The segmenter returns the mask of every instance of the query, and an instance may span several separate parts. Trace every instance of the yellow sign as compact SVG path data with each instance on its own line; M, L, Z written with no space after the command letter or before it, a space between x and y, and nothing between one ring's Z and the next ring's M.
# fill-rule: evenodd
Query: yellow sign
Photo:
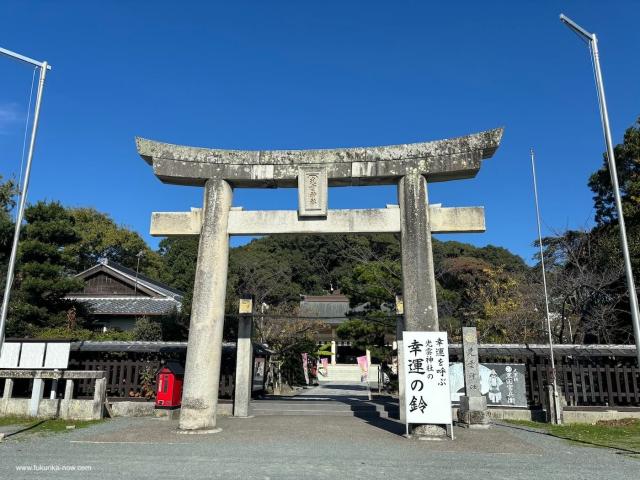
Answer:
M252 299L250 298L241 298L239 301L239 314L250 314L253 312L252 303Z
M403 297L400 295L396 295L395 299L396 303L396 314L398 315L402 315L404 314Z

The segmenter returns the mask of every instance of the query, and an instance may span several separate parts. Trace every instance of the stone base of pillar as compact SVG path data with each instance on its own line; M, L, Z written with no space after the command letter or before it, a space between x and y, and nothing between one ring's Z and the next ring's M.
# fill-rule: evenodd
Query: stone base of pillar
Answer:
M217 428L209 429L204 429L188 430L178 429L175 433L186 435L212 434L221 432L222 428L215 427Z
M154 417L164 420L179 420L181 412L179 408L175 409L159 409L157 407L154 411Z
M421 425L415 425L413 426L409 435L409 438L421 440L432 440L434 441L445 440L449 438L447 435L447 425L439 425L423 424Z
M488 429L491 423L486 401L486 397L482 396L476 396L468 397L465 395L460 396L460 405L458 411L458 425L465 428L478 429Z

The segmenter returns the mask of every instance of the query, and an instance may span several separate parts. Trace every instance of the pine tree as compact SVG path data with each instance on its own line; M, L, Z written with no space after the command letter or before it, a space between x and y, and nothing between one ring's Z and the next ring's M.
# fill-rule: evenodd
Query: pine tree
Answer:
M0 287L4 292L4 286L6 278L6 274L11 248L14 228L14 224L11 217L11 211L14 206L13 198L16 192L14 183L10 180L0 184ZM3 179L0 175L0 181Z
M36 328L63 326L67 321L67 311L73 306L72 302L64 298L70 291L79 291L82 287L82 281L71 276L70 267L72 260L65 248L79 240L74 228L73 218L59 202L39 202L25 209L25 224L20 245L18 271L14 283L7 333L11 335L23 336L32 334Z

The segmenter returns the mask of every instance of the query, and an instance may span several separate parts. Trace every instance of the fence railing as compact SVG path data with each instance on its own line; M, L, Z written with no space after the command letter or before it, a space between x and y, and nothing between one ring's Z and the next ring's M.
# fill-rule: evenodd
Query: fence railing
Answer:
M606 346L606 355L598 355L592 352L585 353L580 351L589 348L595 351L599 347L560 346L568 350L556 356L557 380L560 392L569 406L601 406L640 407L640 369L635 362L635 356L621 355L621 346ZM90 352L71 356L69 369L101 371L105 372L107 396L124 398L143 397L145 388L155 394L155 373L165 359L174 358L163 352L148 354L121 352L116 355L95 355ZM512 346L499 346L494 353L484 346L479 359L483 363L516 363L525 364L526 388L528 406L536 407L544 404L545 388L551 381L551 370L544 349L527 346L517 349ZM223 369L221 373L219 398L232 398L234 389L234 374L235 358L229 354L223 362ZM80 397L93 397L93 381L77 379L75 394ZM450 361L461 361L461 351L450 351ZM179 360L184 361L183 355Z
M629 365L608 365L558 364L556 370L556 378L559 390L568 405L573 406L640 406L640 368ZM532 405L541 405L544 394L544 387L551 382L551 370L549 364L527 364L529 397Z
M628 365L557 364L556 375L559 391L569 406L640 406L640 368ZM155 373L160 366L161 360L125 359L85 360L74 367L94 371L105 371L107 397L131 398L142 397L153 398L155 391ZM551 369L547 363L526 363L527 398L531 406L542 405L545 394L545 388L551 381ZM234 374L222 374L220 378L219 398L232 398L234 389ZM77 379L76 384L76 395L80 397L88 397L93 395L94 382L88 379ZM151 394L145 395L145 389L150 389ZM501 363L494 359L493 363Z
M120 358L116 359L94 359L72 360L70 363L73 367L89 371L100 370L105 372L106 386L106 396L112 398L155 398L155 374L162 363L160 359L136 358ZM219 398L231 398L233 394L235 385L233 374L221 374L220 380ZM88 397L93 395L94 384L90 381L82 379L77 381L75 394L79 397Z

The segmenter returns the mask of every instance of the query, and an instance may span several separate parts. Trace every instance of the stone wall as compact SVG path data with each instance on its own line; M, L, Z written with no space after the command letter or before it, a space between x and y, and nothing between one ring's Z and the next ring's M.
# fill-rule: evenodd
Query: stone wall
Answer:
M640 408L624 408L614 409L600 408L578 407L568 407L563 410L563 423L567 424L574 423L583 423L594 424L598 421L617 420L628 418L635 418L640 419ZM489 408L489 414L492 420L496 421L509 420L521 420L546 422L546 412L542 409L499 408ZM454 416L457 412L457 408L454 408Z
M623 408L617 409L595 408L583 408L579 409L574 407L572 408L565 408L563 412L563 419L564 423L586 423L593 424L599 421L616 420L631 418L640 419L640 408Z
M104 405L106 398L106 382L104 371L41 370L17 369L0 369L0 378L4 380L3 396L0 400L0 416L26 416L34 418L59 418L77 420L95 420L103 418ZM94 380L94 394L92 399L74 399L73 394L75 382L84 380ZM32 381L31 398L17 398L13 396L14 383L16 379L27 379ZM45 379L53 381L49 399L43 398ZM56 398L57 383L61 381L65 382L64 397L60 399Z
M173 410L163 409L155 409L155 402L124 401L110 402L111 413L116 417L131 417L154 416L159 417L170 416L175 419L176 414L168 415L172 412L179 412L180 409ZM230 402L220 402L218 405L217 415L227 416L231 416L233 412L233 404Z
M102 412L97 414L94 399L86 400L73 399L68 402L68 409L64 405L64 399L42 399L40 402L37 415L33 418L44 419L61 418L75 420L96 420L102 418ZM5 416L13 416L26 417L31 416L29 407L31 399L27 398L11 398L7 400L0 400L0 417Z

